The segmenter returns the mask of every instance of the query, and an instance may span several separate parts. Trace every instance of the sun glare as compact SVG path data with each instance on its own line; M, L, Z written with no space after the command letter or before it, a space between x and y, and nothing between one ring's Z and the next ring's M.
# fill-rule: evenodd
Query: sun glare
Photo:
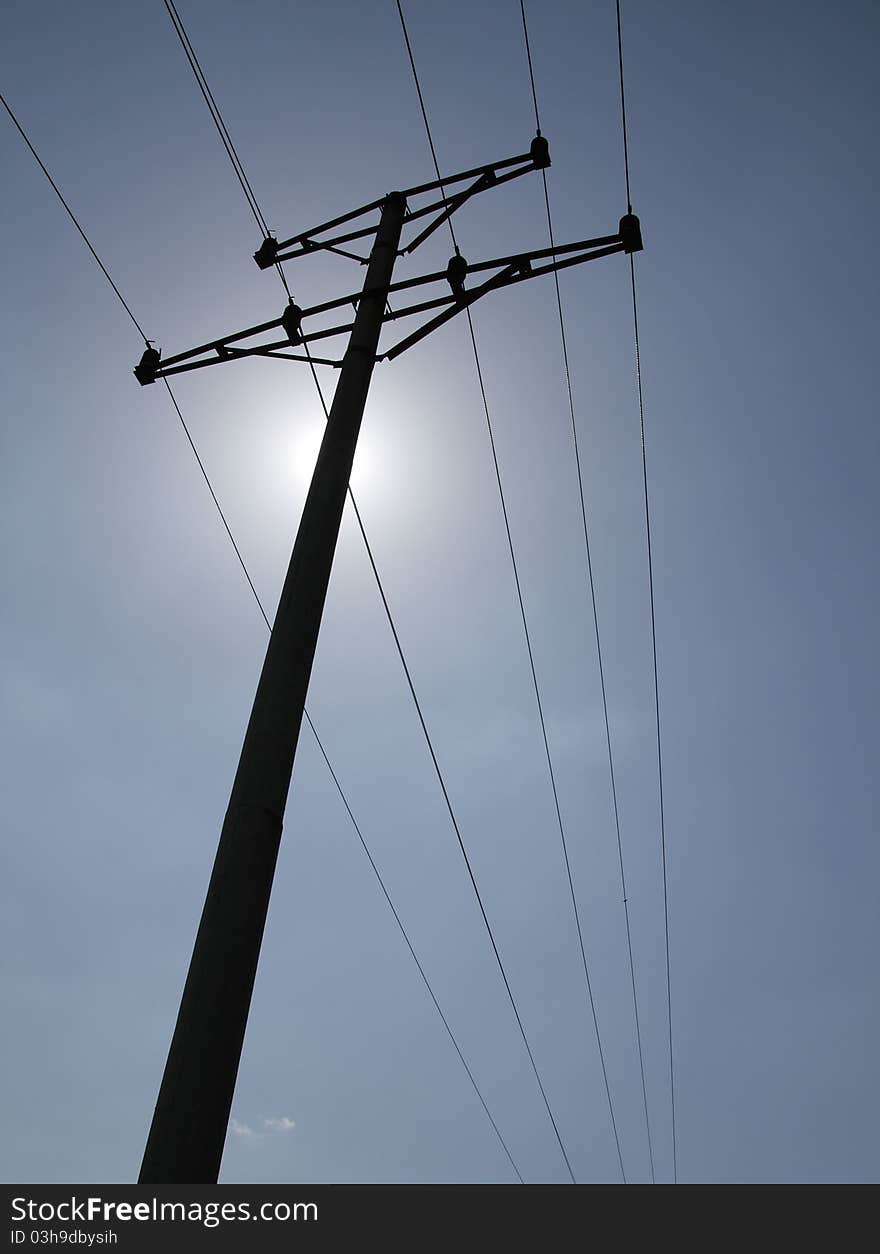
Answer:
M311 481L325 427L322 421L303 425L292 435L289 446L289 452L285 452L285 461L295 484L300 488L307 489ZM351 483L353 488L363 490L375 487L379 473L379 459L367 433L361 433L352 468Z

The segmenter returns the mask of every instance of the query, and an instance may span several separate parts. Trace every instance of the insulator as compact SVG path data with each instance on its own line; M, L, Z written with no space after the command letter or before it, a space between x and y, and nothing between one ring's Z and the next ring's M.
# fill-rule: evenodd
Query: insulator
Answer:
M539 134L532 141L530 147L530 155L536 169L544 169L550 167L551 163L548 141L545 137Z
M295 346L302 342L301 321L303 314L302 309L291 300L283 312L281 320L282 326L291 344Z
M633 214L629 213L620 219L619 228L619 234L624 246L624 251L629 254L643 249L639 218Z
M266 269L273 265L278 252L279 246L277 240L271 237L266 237L258 250L254 253L254 258L258 266L262 269Z
M464 282L468 269L467 261L457 252L449 261L446 272L446 277L455 296L460 297L464 291Z
M135 377L141 385L153 384L156 379L156 373L160 365L160 351L148 346L134 370Z

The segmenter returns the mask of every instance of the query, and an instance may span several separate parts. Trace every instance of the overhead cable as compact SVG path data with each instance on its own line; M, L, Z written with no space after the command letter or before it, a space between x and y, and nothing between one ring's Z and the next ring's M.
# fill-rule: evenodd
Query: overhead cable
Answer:
M493 428L470 308L465 310L489 438L500 501L521 615L552 792L584 972L586 989L602 1067L621 1175L626 1179L613 1105L607 1079L603 1050L579 910L573 880L567 842L535 665L530 635L498 458ZM395 0L435 171L440 181L439 165L401 1ZM570 1174L574 1177L566 1150L524 1033L524 1039L555 1134ZM459 249L451 221L449 229L457 254Z
M630 271L636 370L641 442L651 626L654 700L656 733L663 891L667 1007L673 1179L677 1184L677 1156L673 1037L671 995L667 856L658 673L653 563L651 535L641 358L639 343L636 278L633 256L630 254ZM629 213L631 208L630 178L620 0L615 0L621 112L626 191Z
M564 371L580 502L588 580L597 653L618 857L628 953L635 1026L651 1177L655 1183L654 1155L648 1106L644 1059L636 980L621 834L620 819L600 632L582 471L568 352L566 329L558 273L554 271L555 292ZM536 125L540 134L540 123L531 49L524 0L520 0L520 6ZM555 243L546 170L542 168L543 192L550 246L554 247Z

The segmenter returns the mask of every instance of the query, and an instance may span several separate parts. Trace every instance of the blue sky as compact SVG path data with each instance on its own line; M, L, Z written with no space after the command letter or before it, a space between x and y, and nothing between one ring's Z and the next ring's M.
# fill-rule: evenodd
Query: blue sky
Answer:
M865 1181L878 1178L877 840L876 295L876 5L627 3L623 5L633 196L646 244L637 260L664 743L679 1179L693 1181ZM4 844L4 1179L122 1181L135 1178L265 643L265 629L163 388L139 388L129 373L143 346L8 118L0 133L5 188L2 640ZM578 1180L616 1180L618 1172L473 360L461 320L375 373L353 484L486 903ZM230 1181L507 1181L513 1176L413 966L322 761L303 734L221 1178ZM162 6L36 3L13 5L3 28L2 89L145 330L169 353L281 313L281 286L250 259L259 238ZM474 318L535 651L628 1179L649 1179L599 686L552 280L535 280L481 302ZM525 1179L561 1182L566 1174L486 940L353 519L346 511L308 705L434 988ZM179 8L270 225L283 236L434 173L392 0L314 5L181 1ZM672 1176L662 898L640 447L627 264L616 256L562 276L618 782L657 1178ZM323 422L310 378L299 366L258 360L183 376L175 391L261 596L274 609ZM613 4L549 2L528 10L541 119L554 156L548 184L559 241L612 232L625 209ZM534 127L518 3L405 5L441 169L452 171L525 150ZM484 196L460 214L456 232L470 261L547 243L540 183L536 176ZM362 272L343 258L307 259L288 269L300 305L356 290ZM445 265L449 242L439 235L400 275Z

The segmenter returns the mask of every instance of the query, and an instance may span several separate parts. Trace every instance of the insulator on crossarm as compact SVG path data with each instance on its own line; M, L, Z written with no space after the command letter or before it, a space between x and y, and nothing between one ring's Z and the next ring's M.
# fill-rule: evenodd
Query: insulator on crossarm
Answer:
M532 141L530 147L530 155L536 169L542 169L549 168L551 164L548 141L544 136L538 134Z
M279 248L278 241L268 235L264 240L260 247L254 254L254 258L260 269L266 269L270 267L274 264Z
M643 250L643 246L639 218L631 212L620 219L619 228L619 235L624 245L624 251L629 254Z
M134 371L135 376L141 385L153 384L156 380L156 373L160 364L160 351L148 345Z
M467 261L457 252L450 260L447 267L446 276L456 300L464 295L464 282L468 269Z
M289 339L291 345L296 346L302 342L301 320L303 313L302 309L291 300L283 312L281 320L282 326Z

